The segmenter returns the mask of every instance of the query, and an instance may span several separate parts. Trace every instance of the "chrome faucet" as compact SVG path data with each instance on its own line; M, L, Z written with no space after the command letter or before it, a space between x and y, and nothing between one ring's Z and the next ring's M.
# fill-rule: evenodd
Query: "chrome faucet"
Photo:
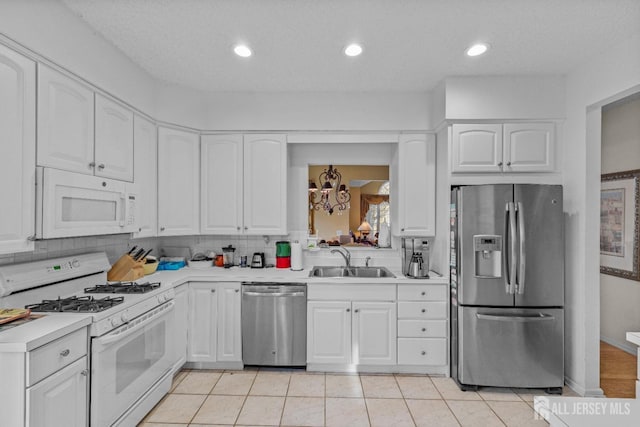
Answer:
M346 264L346 268L350 268L351 264L351 255L349 251L345 248L341 248L339 249L335 249L331 250L331 253L337 253L341 255L344 259ZM344 252L341 251L343 250Z
M371 259L370 255L369 257L368 255L365 259L365 266L368 267L369 267L369 263Z

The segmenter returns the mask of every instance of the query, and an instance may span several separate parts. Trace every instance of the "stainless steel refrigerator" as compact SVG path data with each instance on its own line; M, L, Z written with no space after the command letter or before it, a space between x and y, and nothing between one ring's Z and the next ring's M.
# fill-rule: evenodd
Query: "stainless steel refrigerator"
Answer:
M451 303L451 375L463 390L483 386L543 388L552 393L560 393L564 382L564 249L562 187L558 185L500 184L494 185L463 186L452 189L450 211L451 216L450 253Z

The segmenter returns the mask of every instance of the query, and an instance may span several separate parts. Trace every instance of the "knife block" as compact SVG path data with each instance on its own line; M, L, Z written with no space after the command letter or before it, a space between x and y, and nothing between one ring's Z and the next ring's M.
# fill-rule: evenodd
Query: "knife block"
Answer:
M143 269L144 259L136 262L130 255L126 254L118 259L107 273L107 281L134 281L144 276L144 267Z

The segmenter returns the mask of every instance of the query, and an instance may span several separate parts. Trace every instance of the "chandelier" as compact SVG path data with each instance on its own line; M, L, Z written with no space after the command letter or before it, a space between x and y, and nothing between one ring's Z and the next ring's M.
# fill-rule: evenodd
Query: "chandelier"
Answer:
M326 211L329 215L333 214L334 210L342 211L349 209L351 196L345 184L341 183L342 177L338 170L331 165L319 175L319 181L322 185L318 194L318 188L315 182L311 180L309 182L309 210L320 210L321 208ZM320 195L319 199L315 196Z

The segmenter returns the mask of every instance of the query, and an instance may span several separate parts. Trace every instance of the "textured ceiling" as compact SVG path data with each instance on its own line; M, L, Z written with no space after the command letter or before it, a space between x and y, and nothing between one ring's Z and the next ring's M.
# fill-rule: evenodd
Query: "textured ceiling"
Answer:
M447 75L565 74L594 54L640 32L640 0L275 0L61 0L77 15L144 69L162 82L211 91L423 91L431 89ZM490 43L491 50L483 57L469 58L464 55L465 49L476 40ZM348 58L341 53L345 45L355 41L362 43L365 51L360 57ZM255 52L249 59L236 57L231 49L237 42L246 42Z

